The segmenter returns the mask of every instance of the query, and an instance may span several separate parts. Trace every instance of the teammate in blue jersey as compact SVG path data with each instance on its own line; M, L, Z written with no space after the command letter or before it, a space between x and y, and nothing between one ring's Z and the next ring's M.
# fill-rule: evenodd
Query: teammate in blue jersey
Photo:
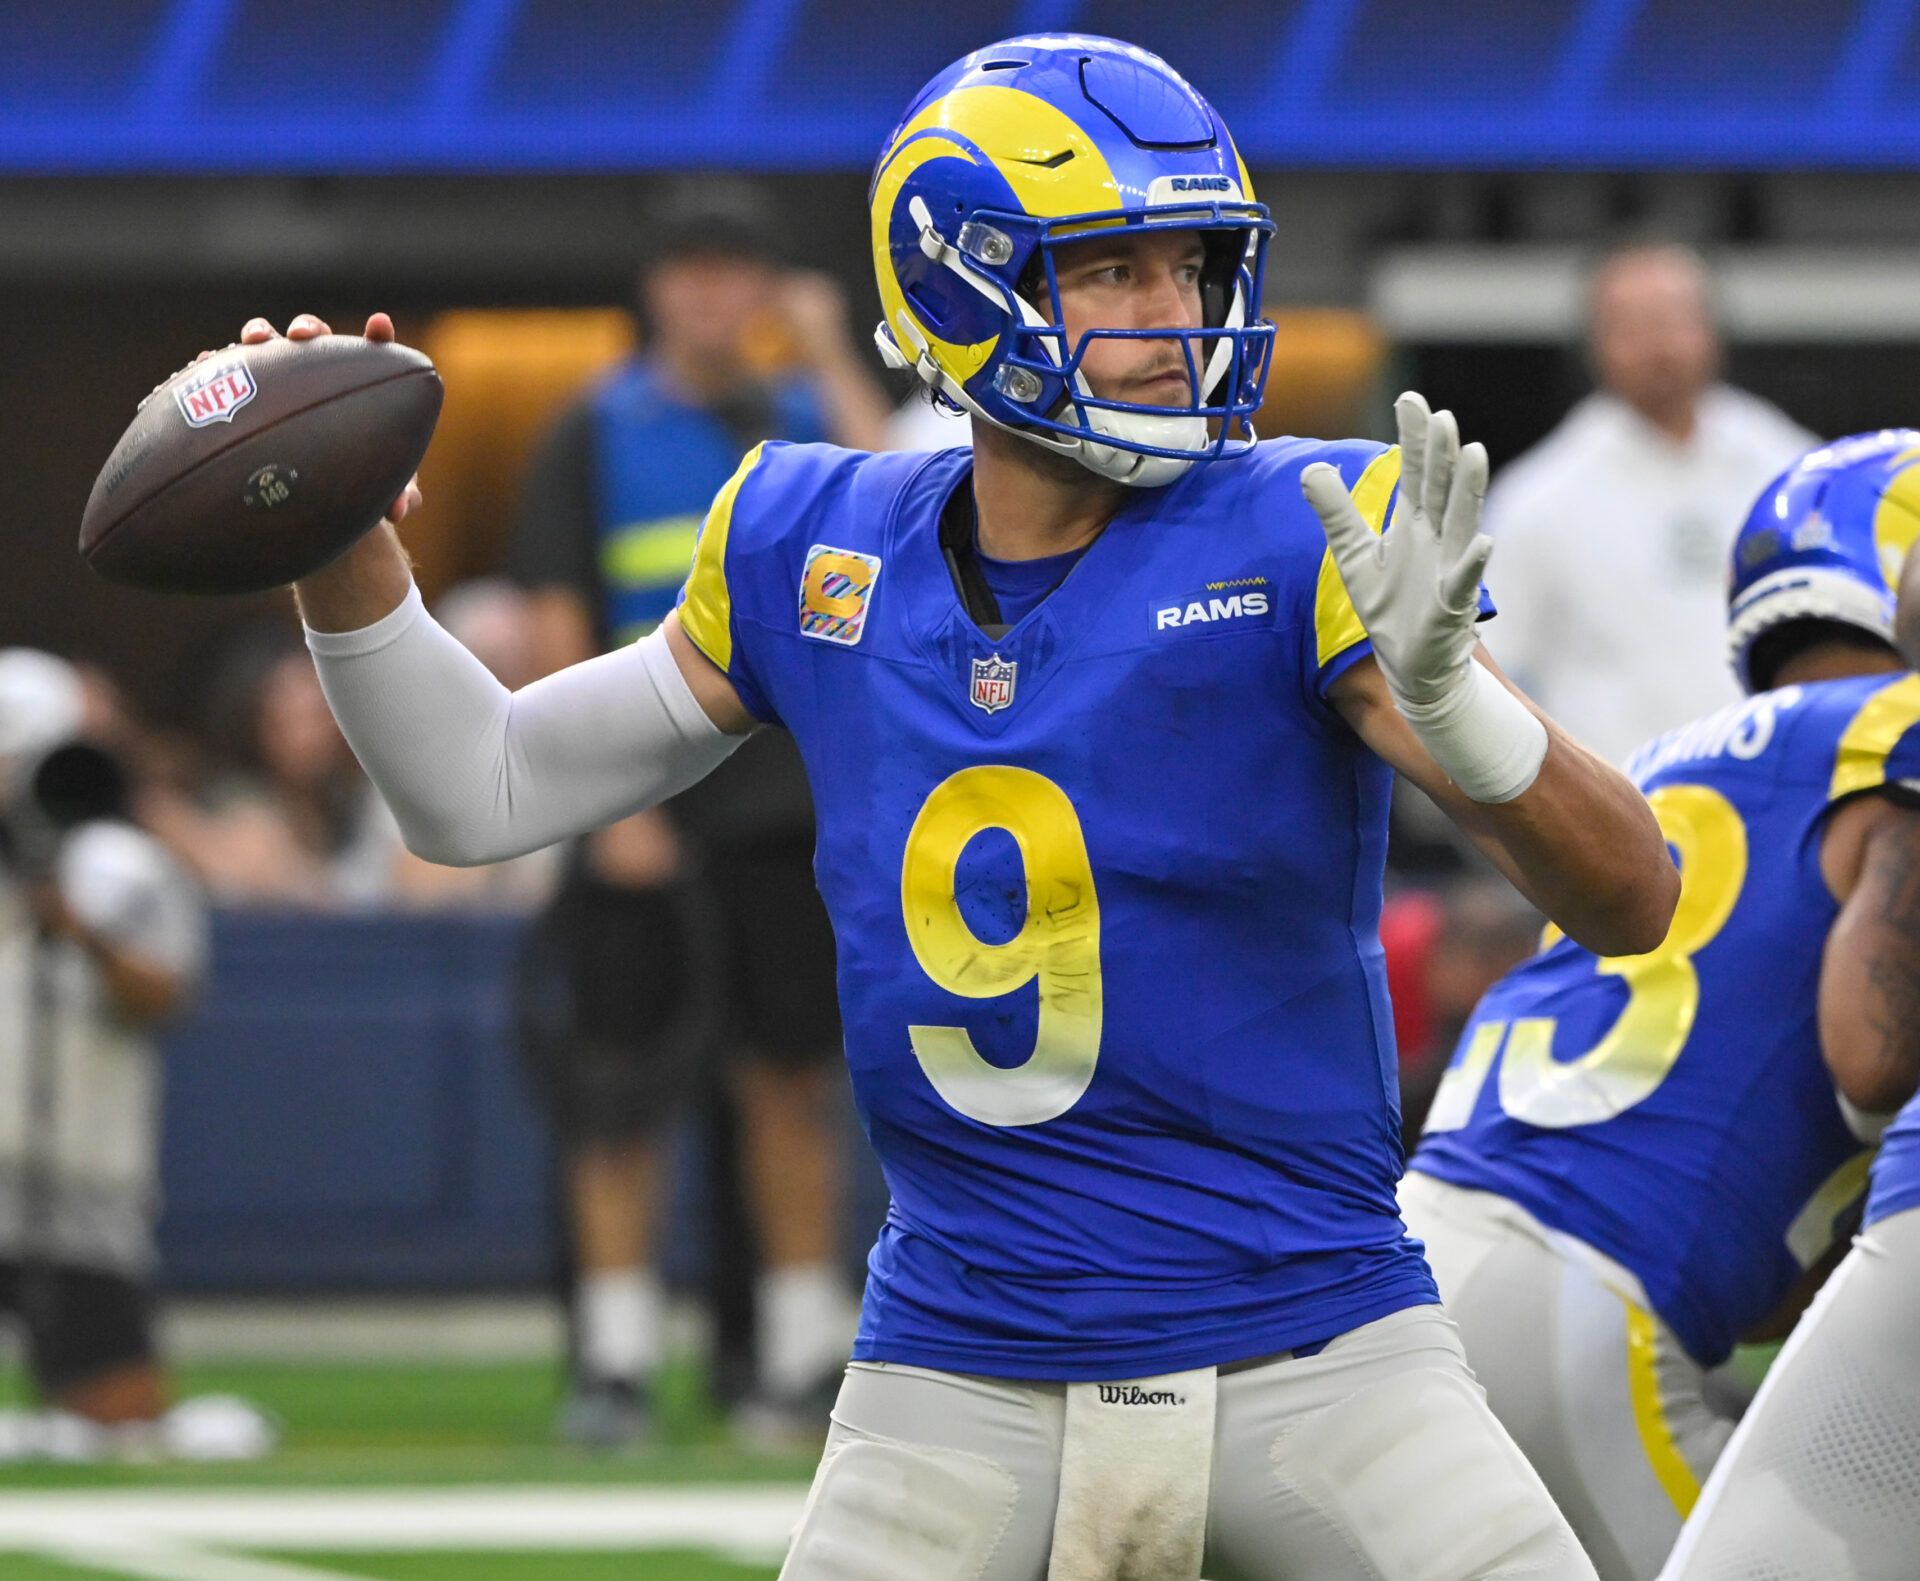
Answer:
M1911 1581L1920 1551L1920 1097L1915 1097L1886 1132L1873 1165L1863 1228L1847 1256L1795 1329L1702 1491L1660 1581ZM1908 938L1905 960L1876 983L1884 1009L1868 1045L1894 1088L1920 1076L1920 860L1904 847L1881 854L1882 925ZM1920 555L1908 554L1900 579L1895 638L1908 666L1920 668Z
M1005 40L941 73L886 142L871 189L883 348L974 419L972 449L890 457L771 443L749 455L709 511L682 604L658 635L508 696L421 612L391 533L379 532L298 590L330 701L417 851L468 862L546 842L687 787L760 724L784 725L800 745L819 813L816 872L832 916L855 1093L894 1197L870 1270L864 1321L821 1468L784 1574L791 1580L1178 1581L1215 1577L1591 1577L1567 1526L1480 1396L1397 1212L1395 1063L1377 929L1389 779L1397 768L1432 794L1570 934L1603 951L1650 950L1666 930L1678 882L1651 815L1629 783L1545 722L1477 652L1484 454L1414 395L1399 403L1401 447L1252 440L1272 326L1255 318L1270 223L1214 110L1158 58L1106 39L1054 35Z
M1866 1184L1869 1141L1913 1088L1920 1046L1920 678L1906 672L1892 646L1893 576L1920 529L1920 431L1857 435L1807 454L1763 492L1734 546L1728 629L1733 663L1749 700L1657 738L1629 762L1679 860L1683 889L1671 932L1656 952L1608 958L1557 935L1486 994L1463 1032L1400 1194L1491 1402L1545 1478L1608 1581L1654 1576L1734 1425L1709 1406L1704 1377L1800 1287L1803 1300Z

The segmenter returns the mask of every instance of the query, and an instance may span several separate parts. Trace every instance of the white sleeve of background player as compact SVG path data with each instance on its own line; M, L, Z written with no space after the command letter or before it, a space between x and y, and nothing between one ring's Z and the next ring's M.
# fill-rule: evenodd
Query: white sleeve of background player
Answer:
M395 815L409 849L427 861L471 867L518 856L657 804L702 779L745 739L723 733L711 722L685 682L662 631L511 693L428 614L416 588L398 608L372 626L345 633L306 632L326 698L354 752Z
M1496 580L1499 612L1486 629L1485 642L1503 671L1551 713L1559 691L1557 661L1564 651L1567 616L1560 606L1567 584L1563 546L1556 541L1556 529L1564 513L1556 504L1536 505L1537 492L1528 480L1512 480L1489 489L1485 514L1486 527L1495 544L1499 568Z

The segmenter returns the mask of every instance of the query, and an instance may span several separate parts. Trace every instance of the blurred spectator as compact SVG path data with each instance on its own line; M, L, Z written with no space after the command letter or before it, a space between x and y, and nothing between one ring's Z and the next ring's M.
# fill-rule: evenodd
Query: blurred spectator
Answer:
M1721 358L1707 269L1697 254L1679 246L1642 243L1609 254L1592 273L1588 302L1588 347L1598 390L1581 401L1544 441L1498 474L1489 493L1486 521L1498 544L1490 580L1501 610L1488 639L1498 661L1551 713L1588 745L1617 762L1651 735L1737 698L1722 647L1726 557L1735 532L1762 485L1817 440L1765 401L1717 381Z
M855 1310L834 1267L837 1133L832 1102L840 1045L830 929L812 879L812 807L797 753L783 733L764 731L670 811L628 819L587 840L534 943L529 1048L566 1152L575 1260L576 1389L563 1426L581 1442L624 1442L647 1432L647 1383L660 1358L663 1298L653 1259L661 1128L681 1111L701 1077L703 982L716 968L697 919L716 908L733 1090L743 1119L745 1166L764 1270L757 1283L757 1405L767 1421L818 1415L850 1349ZM705 176L674 190L653 216L638 287L643 353L617 367L559 420L533 470L508 558L509 574L530 590L540 670L548 672L650 631L673 607L703 514L748 447L768 437L875 448L883 439L887 404L848 333L844 299L827 278L783 272L769 213L752 187ZM803 374L771 374L766 346L780 341L800 358Z
M454 868L427 862L406 850L396 822L382 801L374 814L387 840L387 898L394 906L412 909L525 912L545 904L553 896L564 857L562 848L550 848L482 867ZM533 624L527 594L505 579L487 578L457 585L436 601L433 612L442 625L469 649L508 689L517 690L538 678Z
M506 578L483 578L459 584L442 595L434 604L433 615L469 649L505 687L514 692L540 677L531 612L525 592Z
M133 824L126 772L106 750L86 737L89 697L78 671L50 654L16 648L0 651L0 1310L21 1322L39 1401L59 1414L64 1451L83 1455L130 1447L229 1453L262 1452L271 1436L257 1416L236 1403L224 1420L233 1433L208 1440L204 1405L173 1424L185 1440L169 1439L168 1390L155 1349L151 1315L161 1075L155 1032L188 998L205 964L205 918L193 885L155 840Z
M239 904L266 904L323 909L371 905L385 900L390 884L390 848L381 824L382 808L335 724L295 627L277 624L248 635L227 655L211 686L208 725L217 759L214 775L197 796L155 799L149 821L155 832L188 862L218 901Z

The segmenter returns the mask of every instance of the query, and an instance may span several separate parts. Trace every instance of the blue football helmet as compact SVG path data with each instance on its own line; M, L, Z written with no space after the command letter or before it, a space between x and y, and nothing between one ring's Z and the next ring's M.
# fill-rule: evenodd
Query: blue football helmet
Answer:
M1735 542L1729 574L1728 652L1740 683L1750 693L1771 678L1753 676L1750 660L1757 640L1767 631L1790 620L1817 619L1855 627L1892 644L1895 589L1903 562L1920 533L1920 430L1890 429L1846 437L1807 453L1771 482L1756 501Z
M1169 482L1196 461L1244 453L1254 442L1251 420L1264 390L1273 326L1257 317L1271 224L1225 126L1209 104L1162 60L1144 50L1095 35L1037 35L1010 39L970 54L934 78L912 102L877 163L869 193L875 266L884 314L875 339L891 365L913 368L940 400L1077 460L1102 476L1145 487ZM1199 231L1205 250L1201 281L1203 328L1089 329L1075 346L1066 344L1054 249L1090 235L1172 229ZM1181 406L1098 399L1080 371L1088 345L1101 337L1174 341L1186 355L1190 398Z

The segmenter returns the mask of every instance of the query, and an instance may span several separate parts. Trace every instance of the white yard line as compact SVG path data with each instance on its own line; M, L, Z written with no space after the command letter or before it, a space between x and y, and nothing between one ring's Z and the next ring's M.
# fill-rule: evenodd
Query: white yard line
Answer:
M0 1551L155 1553L157 1566L181 1546L342 1553L423 1550L614 1550L683 1547L754 1561L778 1560L801 1510L806 1490L800 1486L688 1485L650 1488L492 1487L315 1491L62 1490L0 1493ZM205 1570L189 1574L186 1581L296 1581L259 1572L215 1575ZM152 1571L153 1581L174 1581L183 1571Z
M168 1302L161 1318L163 1354L187 1360L321 1362L412 1361L446 1363L551 1362L566 1349L565 1325L558 1304L550 1298L376 1298L325 1300L308 1297L297 1299L184 1299Z
M567 1348L566 1324L559 1305L552 1297L406 1297L334 1299L305 1296L297 1298L184 1298L168 1302L161 1316L162 1348L166 1355L189 1360L314 1363L418 1362L433 1365L532 1362L554 1365ZM667 1305L665 1343L669 1354L706 1355L712 1348L711 1322L700 1302L675 1298Z
M138 1581L369 1581L366 1577L328 1569L252 1557L222 1554L193 1546L128 1535L114 1540L77 1541L37 1550L47 1557Z

